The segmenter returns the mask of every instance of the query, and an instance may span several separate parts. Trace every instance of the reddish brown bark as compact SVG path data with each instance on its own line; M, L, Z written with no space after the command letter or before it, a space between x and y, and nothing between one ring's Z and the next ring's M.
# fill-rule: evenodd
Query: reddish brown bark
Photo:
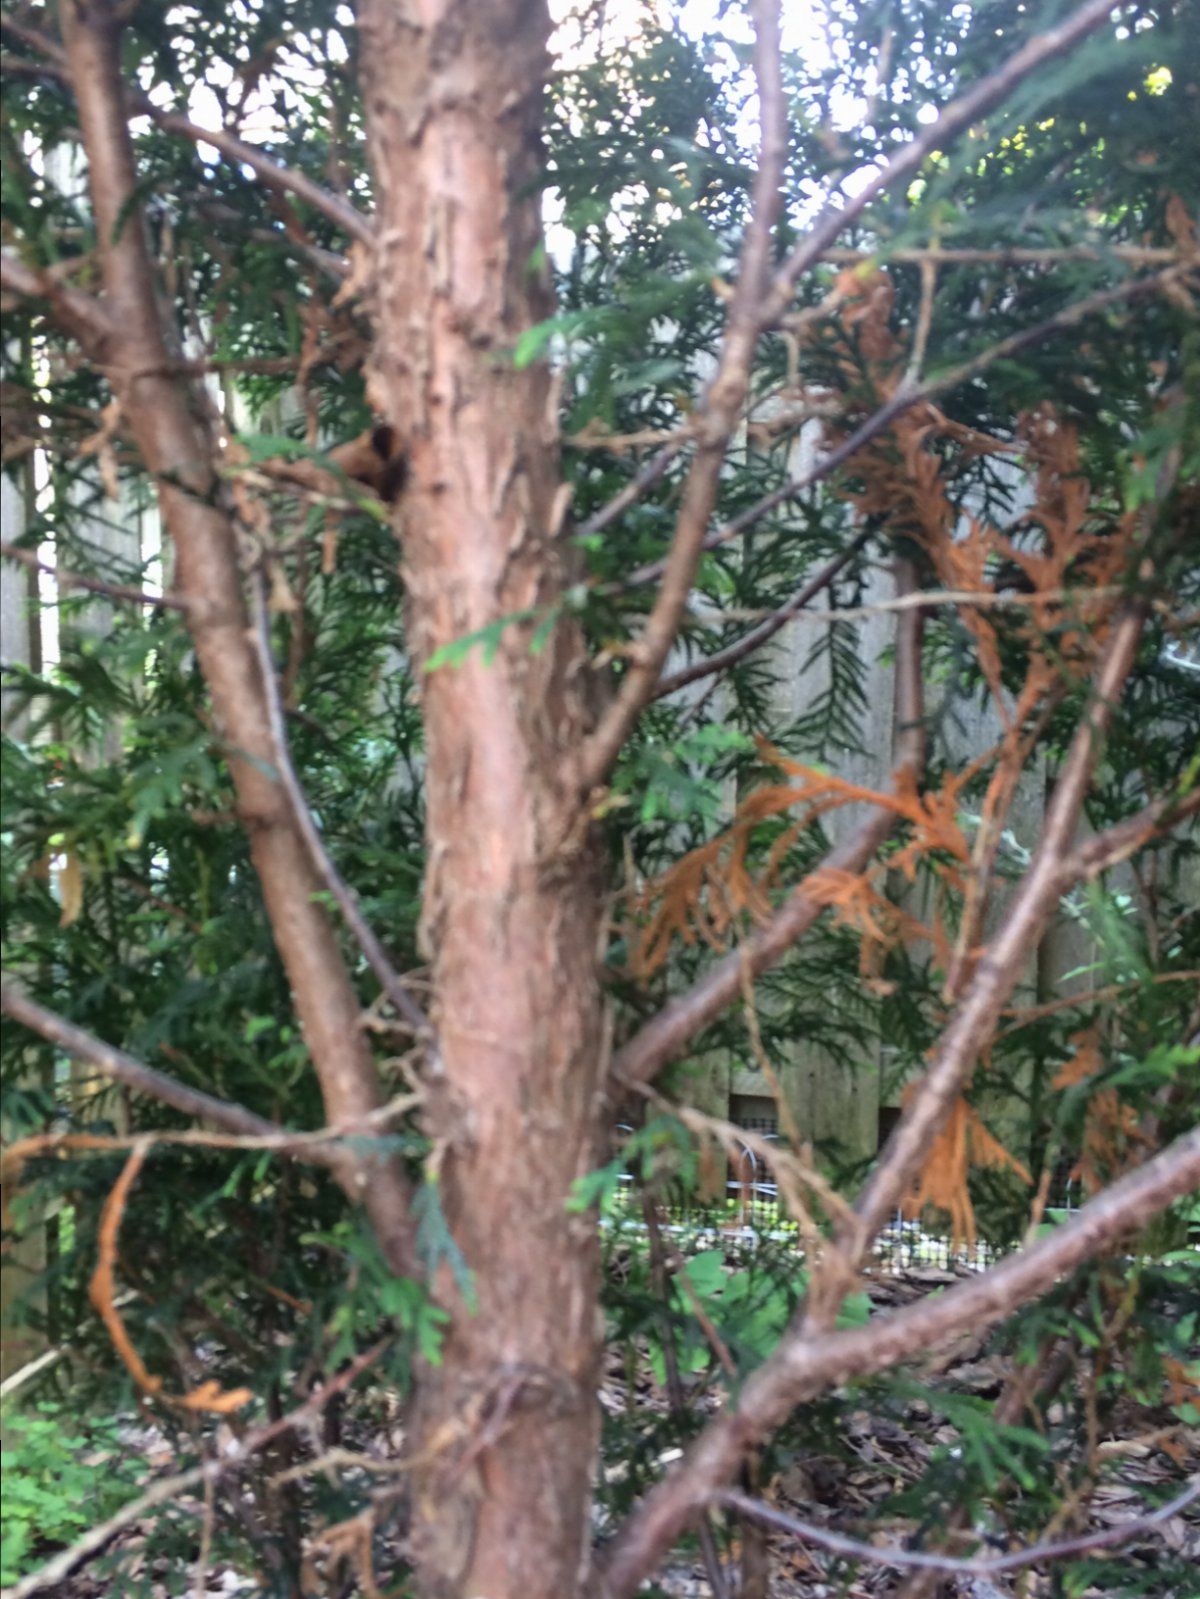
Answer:
M785 148L776 7L757 6L764 161L717 380L697 409L693 456L670 554L632 577L665 581L612 706L594 729L586 706L589 665L576 624L560 618L545 649L532 650L536 622L552 616L574 574L564 542L555 392L547 369L513 363L519 336L552 310L541 262L539 127L549 25L544 0L361 0L362 66L378 207L374 231L352 209L257 155L251 163L270 186L301 195L376 250L374 403L407 444L410 479L399 524L414 654L426 664L440 647L505 622L494 658L480 649L424 675L429 860L424 920L439 1048L430 1054L426 1116L441 1201L470 1276L470 1292L445 1268L433 1288L451 1315L440 1367L421 1371L411 1437L413 1548L426 1599L574 1599L587 1585L590 1477L596 1460L599 1278L594 1221L566 1208L574 1180L596 1164L604 1094L604 1033L597 967L603 885L579 796L604 778L661 677L700 556L835 468L915 401L1110 304L1159 291L1175 269L1092 296L920 388L902 390L811 472L712 531L719 470L744 400L757 337L789 307L794 282L873 195L903 179L1040 63L1101 24L1109 5L1091 0L952 105L848 202L839 200L772 275L770 235ZM103 269L104 299L94 300L4 257L4 284L45 299L107 371L162 498L181 594L231 765L269 915L333 1121L363 1116L380 1101L353 989L326 916L312 901L323 879L296 802L272 775L284 749L249 628L233 523L221 497L204 403L181 376L134 201L137 187L118 60L120 7L111 0L64 0L65 55L47 53L77 92ZM997 1319L1197 1181L1200 1141L1195 1133L1099 1198L1057 1235L968 1285L850 1333L828 1332L849 1268L696 1441L683 1468L651 1492L615 1540L589 1591L627 1595L795 1402L909 1356L932 1340ZM1066 855L1108 710L1137 648L1139 621L1121 621L1096 704L1070 758L1037 860L859 1207L859 1229L841 1240L844 1264L857 1262L993 1028L1023 955L1067 885L1138 847L1167 815L1162 803ZM823 908L799 887L765 925L642 1028L617 1057L616 1081L645 1082L806 932ZM920 617L912 610L901 625L896 671L902 769L920 770ZM405 1181L396 1166L371 1171L363 1196L379 1239L397 1268L410 1266ZM197 1097L77 1034L73 1047L166 1100L242 1126L246 1111ZM870 817L827 863L862 871L892 829L890 812ZM672 445L588 525L604 527L660 474ZM341 1181L358 1198L366 1172L348 1155ZM48 1012L26 1014L49 1037L66 1037ZM221 134L223 152L247 160L245 146ZM159 116L189 138L192 125Z
M442 1073L432 1086L429 1116L445 1209L474 1283L474 1311L445 1273L436 1288L452 1316L441 1369L423 1373L415 1449L414 1540L424 1594L559 1599L576 1591L589 1528L587 1505L596 1442L597 1260L594 1220L567 1212L572 1182L594 1165L602 1031L596 955L600 894L580 819L574 757L585 731L583 639L570 621L560 621L544 651L533 653L528 621L508 624L490 663L481 650L424 676L429 851L423 924L432 962ZM379 204L374 402L408 442L410 475L400 528L413 648L419 659L504 617L555 604L569 575L559 538L556 398L545 366L514 367L514 341L552 309L540 260L539 132L548 25L545 7L520 0L368 0L360 9L368 133Z

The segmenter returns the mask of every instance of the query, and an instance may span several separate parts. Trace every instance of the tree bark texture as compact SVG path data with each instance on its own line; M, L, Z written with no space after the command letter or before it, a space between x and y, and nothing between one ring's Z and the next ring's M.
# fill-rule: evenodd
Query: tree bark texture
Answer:
M441 1058L427 1113L444 1210L471 1275L475 1306L443 1267L435 1291L452 1315L441 1368L423 1373L415 1432L414 1550L423 1593L431 1598L564 1599L578 1590L590 1530L588 1506L597 1439L598 1263L594 1219L567 1211L572 1183L596 1164L602 1037L597 955L602 890L577 792L577 752L587 725L584 640L570 618L559 619L543 649L532 647L537 620L558 602L573 573L561 538L556 395L545 365L514 365L517 337L551 312L540 223L541 121L550 22L541 0L364 0L359 10L368 138L379 208L372 401L407 442L410 469L399 529L416 658L509 617L492 659L481 648L424 674L428 852L424 916Z

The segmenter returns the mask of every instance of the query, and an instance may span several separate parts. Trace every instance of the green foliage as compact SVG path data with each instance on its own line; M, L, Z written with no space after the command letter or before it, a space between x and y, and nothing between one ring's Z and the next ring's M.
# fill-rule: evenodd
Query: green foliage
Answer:
M67 593L52 610L57 653L5 671L0 897L7 963L79 1025L178 1077L301 1129L326 1116L278 961L192 646L178 614ZM559 602L503 616L434 652L425 673L546 648L565 611L577 616L617 682L655 591L632 576L668 548L688 453L619 521L586 539L573 532L639 472L655 446L691 419L697 375L711 371L754 167L750 88L737 11L700 39L688 15L645 16L634 39L588 49L554 75L548 98L548 214L559 311L496 358L561 369L572 540L586 576ZM1195 39L1183 7L1152 4L1041 74L902 190L875 201L841 239L887 266L895 297L888 325L906 350L921 312L921 270L896 252L928 246L991 252L994 259L941 267L923 373L938 373L1129 274L1116 246L1170 244L1170 199L1194 199ZM287 1403L387 1330L398 1335L386 1378L404 1391L415 1359L439 1359L441 1315L413 1285L390 1277L362 1221L331 1182L256 1152L188 1150L148 1161L123 1218L120 1268L134 1344L180 1390L194 1361ZM273 615L295 763L330 851L401 970L415 967L424 852L423 741L394 537L373 501L338 516L336 558L323 557L324 517L280 490L267 500L272 561L298 608ZM360 365L366 327L322 255L346 246L331 222L296 198L282 208L246 171L139 119L134 128L147 223L179 325L237 368L220 379L250 461L325 459L307 440L354 437L370 418ZM831 618L646 711L598 808L620 915L605 961L620 1034L712 960L707 945L681 947L648 985L631 974L626 897L725 826L733 803L776 778L755 741L840 772L873 754L876 664L858 621ZM1052 1013L1008 1018L972 1092L1008 1117L1014 1153L1061 1189L1079 1160L1094 1090L1112 1088L1135 1119L1157 1116L1164 1141L1188 1123L1200 1062L1184 1040L1200 953L1196 834L1185 831L1142 856L1137 894L1124 878L1075 894L1067 911L1092 948L1071 983L1120 992ZM1176 454L1182 490L1198 475L1196 407L1161 405L1175 389L1197 393L1197 338L1181 296L1095 317L938 398L960 435L933 442L953 509L1033 539L1016 435L1020 413L1047 400L1080 434L1096 529L1151 505ZM792 119L780 249L801 236L822 192L866 167L1047 21L1043 5L832 0L827 51L806 40L784 62ZM268 149L282 162L370 203L350 11L315 0L133 7L127 65L181 107L204 95L232 125L247 84L260 97ZM699 1397L725 1381L696 1302L744 1375L760 1362L805 1292L793 1235L735 1247L690 1235L687 1280L657 1299L626 1177L694 1199L699 1166L692 1136L667 1115L636 1129L617 1158L577 1182L574 1203L603 1222L610 1345L630 1371L665 1378L665 1337ZM89 453L109 387L33 309L5 303L5 423L47 444L21 542L84 574L144 588L169 580L152 533L153 480L119 450L120 506L103 499ZM917 1071L944 1024L943 974L921 941L899 942L866 967L862 931L827 916L757 989L763 1049L784 1062L800 1040L851 1080L883 1070L889 1092ZM873 603L879 570L914 549L902 521L856 511L854 470L783 500L748 534L704 556L677 652L688 663L734 643L861 531L867 541L816 604L835 611ZM823 1402L780 1440L774 1461L840 1440L853 1407L934 1409L955 1439L896 1507L933 1526L940 1506L1007 1496L1017 1530L1033 1535L1053 1512L1047 1465L1067 1481L1086 1448L1089 1419L1075 1398L1046 1433L994 1428L990 1400L878 1384ZM1195 659L1174 623L1200 606L1195 549L1152 544L1155 609L1088 807L1098 828L1194 781L1200 719ZM67 1346L71 1413L103 1414L130 1394L87 1299L99 1214L121 1167L108 1155L30 1162L25 1204L55 1216L55 1248L26 1315ZM14 76L0 133L0 216L25 261L88 276L95 229L75 173L77 108L57 79ZM113 1433L62 1443L47 1412L21 1420L5 1494L5 1580L39 1540L64 1540L128 1491L123 1465L81 1466ZM1148 1236L1135 1304L1098 1402L1161 1403L1165 1358L1195 1359L1195 1210ZM2 1113L13 1131L177 1130L177 1115L79 1076L60 1053L7 1026L0 1049ZM930 787L959 770L988 691L963 617L946 608L928 619L925 656ZM865 405L869 363L860 341L829 319L812 318L799 341L771 332L752 378L762 422L798 367L811 391ZM810 459L820 421L739 442L722 470L716 522L737 517ZM605 1417L608 1502L626 1504L699 1421L700 1404L681 1426L664 1412ZM1052 1328L1086 1364L1113 1318L1102 1268L996 1342L1023 1350ZM819 861L831 839L819 821L792 838L778 817L755 829L747 859L777 867L767 897L775 901ZM984 1235L1012 1242L1028 1225L1028 1192L985 1173L970 1180ZM1090 691L1068 670L1047 713L1035 766L1052 780ZM422 1258L471 1287L432 1180L417 1195ZM737 1006L711 1025L672 1080L750 1057ZM1031 654L1017 607L995 618L1001 680L1018 691ZM1063 1092L1053 1082L1091 1024L1105 1031L1096 1077ZM823 1170L844 1187L862 1158L829 1127L815 1143ZM1095 1560L1063 1579L1133 1593L1136 1578ZM837 268L824 263L798 285L797 310L812 311L830 295ZM997 869L1011 878L1033 843L1023 822L1004 835ZM302 415L292 386L313 329L334 351L307 371ZM386 1086L401 1080L392 1036L370 1033ZM1049 267L1000 259L1011 248L1063 250ZM962 793L963 822L981 815L986 769ZM345 944L364 1009L378 998L370 973ZM425 1145L409 1131L402 1145L418 1185ZM924 865L910 894L925 903L942 891ZM990 455L961 441L981 434L1007 447ZM140 517L140 544L109 537ZM221 1535L244 1537L226 1505Z
M42 1401L29 1411L6 1409L3 1420L4 1446L0 1456L5 1488L0 1499L0 1581L8 1585L36 1566L57 1547L65 1545L115 1512L139 1490L140 1461L129 1449L116 1422L94 1417L83 1419L56 1402Z

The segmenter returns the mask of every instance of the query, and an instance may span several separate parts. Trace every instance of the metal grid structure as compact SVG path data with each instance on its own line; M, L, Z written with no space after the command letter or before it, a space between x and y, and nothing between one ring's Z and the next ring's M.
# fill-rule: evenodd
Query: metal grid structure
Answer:
M664 1207L669 1225L699 1237L719 1237L752 1244L762 1238L781 1242L793 1238L799 1248L798 1226L781 1205L777 1185L764 1160L745 1145L737 1157L731 1159L724 1202L668 1201ZM900 1276L923 1270L982 1271L1009 1252L1006 1248L981 1239L970 1245L955 1241L949 1233L928 1220L909 1220L899 1210L876 1239L873 1269L879 1274ZM1078 1208L1073 1183L1068 1185L1056 1208L1072 1211ZM779 1137L775 1126L747 1128L774 1142ZM622 1178L623 1189L631 1195L632 1177L627 1174Z

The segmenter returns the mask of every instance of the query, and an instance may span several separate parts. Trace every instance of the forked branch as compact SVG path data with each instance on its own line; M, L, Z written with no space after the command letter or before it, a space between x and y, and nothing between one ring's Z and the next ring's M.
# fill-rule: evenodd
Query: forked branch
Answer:
M375 240L369 219L344 198L322 187L303 173L279 163L260 148L241 139L227 130L206 128L195 123L181 113L167 110L155 104L145 92L126 86L126 102L131 115L148 117L159 126L196 144L205 143L218 150L231 164L250 168L264 185L275 192L293 195L327 217L350 236L369 246ZM75 87L69 62L62 46L41 31L12 17L1 17L0 28L37 53L37 63L19 63L22 69L35 68L46 76Z
M760 329L771 327L786 313L800 275L823 259L841 233L872 201L914 175L932 152L943 151L978 119L1004 102L1025 80L1047 62L1075 46L1101 25L1114 8L1113 0L1090 0L1056 26L1032 38L996 70L950 104L888 162L882 163L853 196L831 200L776 273L771 288L758 307ZM592 532L608 525L658 480L680 446L672 446L656 455L631 484L590 518L585 528ZM666 561L675 563L675 546ZM664 568L658 567L652 575L658 577Z

